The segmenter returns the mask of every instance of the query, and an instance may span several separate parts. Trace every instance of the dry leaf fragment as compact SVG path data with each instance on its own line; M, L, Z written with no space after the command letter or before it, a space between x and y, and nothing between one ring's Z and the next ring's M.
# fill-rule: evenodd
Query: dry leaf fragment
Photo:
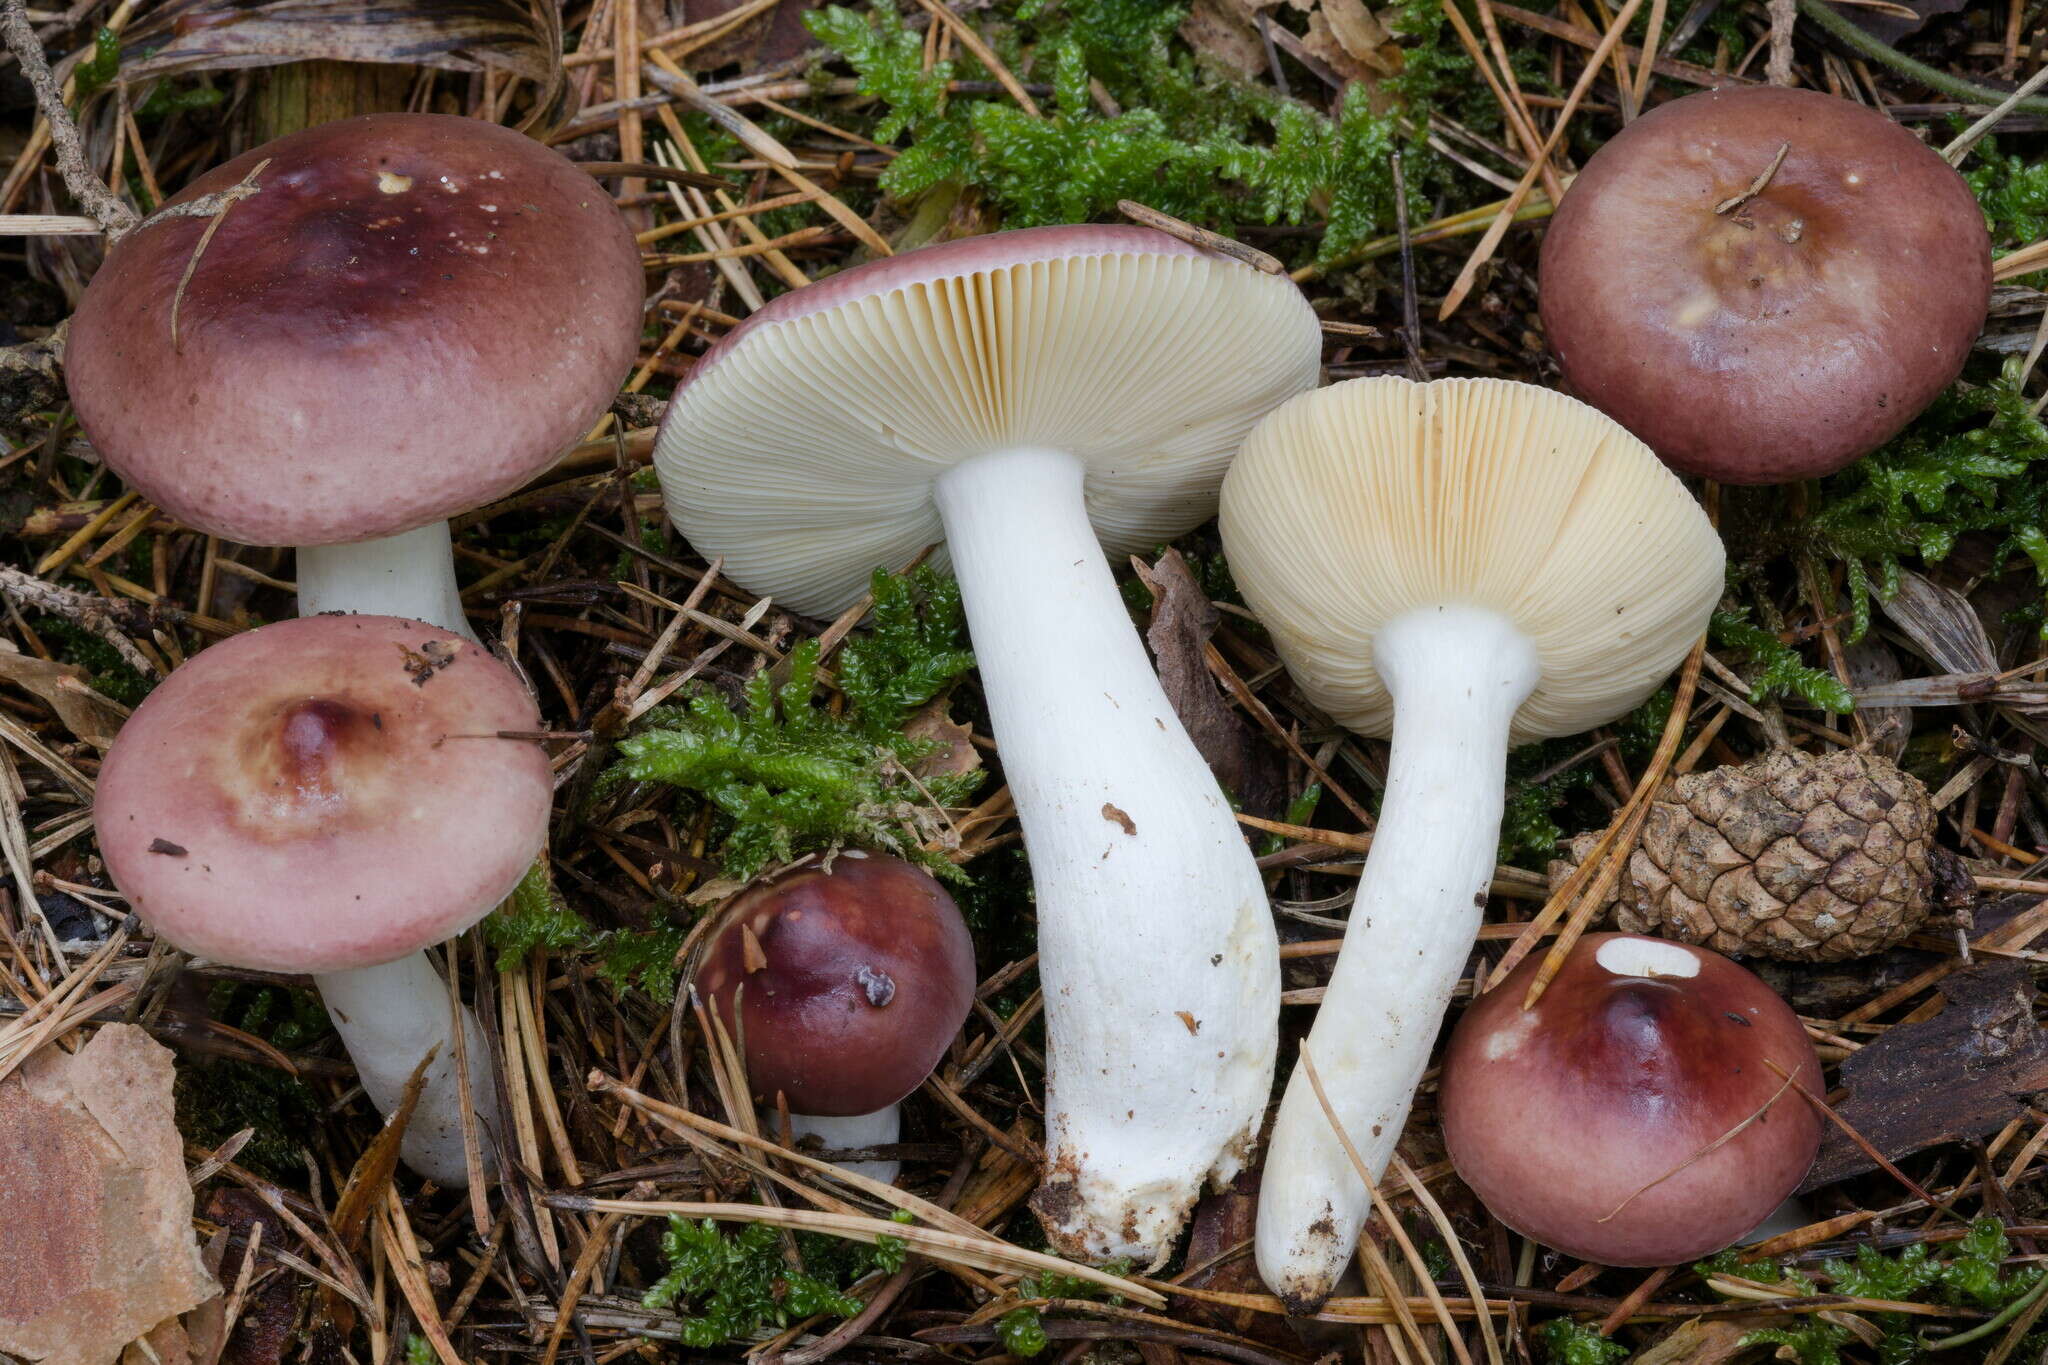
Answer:
M0 1350L53 1365L114 1365L125 1346L220 1292L202 1262L191 1220L193 1203L173 1114L171 1053L134 1025L104 1026L76 1055L46 1047L0 1084L0 1226Z
M1239 0L1195 0L1178 30L1179 36L1195 51L1213 59L1241 76L1258 76L1267 70L1266 50L1248 10Z
M1134 570L1155 599L1146 641L1154 656L1161 685L1187 733L1220 782L1253 814L1276 815L1286 798L1284 768L1274 751L1230 703L1207 665L1206 650L1221 618L1178 551L1169 550L1152 566L1133 559Z
M110 746L125 717L124 709L89 686L86 669L23 654L10 642L0 640L0 681L12 682L48 703L72 735L104 752Z
M1361 0L1323 0L1319 13L1326 23L1328 31L1345 52L1355 61L1384 75L1398 74L1401 63L1393 35L1371 12Z

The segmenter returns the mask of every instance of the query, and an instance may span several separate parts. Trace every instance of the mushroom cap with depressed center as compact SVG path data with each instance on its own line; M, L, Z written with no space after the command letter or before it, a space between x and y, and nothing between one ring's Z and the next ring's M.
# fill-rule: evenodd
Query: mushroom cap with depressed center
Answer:
M1424 383L1381 377L1348 381L1292 399L1251 432L1224 485L1220 525L1234 577L1273 639L1293 678L1317 706L1358 733L1385 737L1393 727L1393 703L1373 664L1373 640L1387 623L1410 612L1458 604L1496 611L1532 641L1543 677L1514 718L1515 742L1576 733L1611 720L1643 701L1686 655L1722 590L1724 553L1718 536L1683 484L1634 436L1586 404L1531 385L1492 379L1451 379Z
M633 363L639 338L643 282L637 246L605 189L563 156L512 130L472 119L422 114L378 114L321 125L255 148L194 181L171 205L232 187L258 167L258 191L218 216L159 219L116 244L91 282L72 322L66 357L68 381L84 429L111 468L179 520L237 542L267 545L341 544L395 534L461 513L517 488L590 430Z
M538 729L538 711L518 676L475 643L436 627L392 617L328 615L277 623L223 640L178 668L137 708L104 761L95 800L95 826L108 870L134 910L163 937L186 951L234 965L283 972L332 972L384 963L456 935L489 912L515 886L544 844L552 792L549 763L536 743L497 734Z
M1786 1080L1788 1074L1817 1096L1824 1088L1819 1060L1796 1014L1751 972L1709 950L1653 938L1595 933L1582 939L1531 1011L1521 1005L1542 959L1535 954L1465 1012L1446 1051L1439 1098L1448 1150L1461 1177L1503 1223L1540 1242L1599 1265L1676 1265L1718 1251L1756 1228L1804 1179L1821 1142L1821 1118Z
M1620 420L1680 471L1737 484L1783 483L1833 472L1894 436L1957 376L1986 317L1992 260L1984 217L1966 183L1944 158L1886 116L1847 100L1810 90L1754 87L1703 92L1670 102L1638 119L1591 158L1562 201L1543 239L1539 290L1542 319L1569 389ZM1789 149L1760 194L1721 213L1769 168L1781 147Z
M740 894L722 913L724 925L697 969L695 985L744 1045L749 1082L764 1103L782 1093L794 1112L831 1116L867 1114L895 1104L921 1084L937 1064L970 1010L976 985L972 939L951 897L928 873L898 858L848 849L823 862L809 862Z
M701 554L722 559L728 577L801 613L833 615L861 596L876 568L899 569L945 537L930 491L935 479L972 457L1029 446L1068 452L1086 463L1086 499L1094 526L1111 558L1173 538L1211 516L1221 476L1244 433L1266 409L1316 382L1320 326L1293 283L1146 228L1094 225L1032 228L958 240L856 267L770 301L703 358L670 404L654 452L672 518Z

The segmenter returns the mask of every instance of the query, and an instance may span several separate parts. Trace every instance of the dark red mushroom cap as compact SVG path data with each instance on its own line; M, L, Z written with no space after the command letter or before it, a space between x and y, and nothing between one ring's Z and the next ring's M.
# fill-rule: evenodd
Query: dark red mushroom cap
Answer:
M476 643L436 627L393 617L326 615L281 622L232 637L189 659L152 692L124 725L102 766L94 807L96 832L109 872L135 911L173 945L233 965L284 972L330 972L388 962L462 932L511 892L544 844L552 794L550 764L536 743L496 735L538 728L536 708L519 677Z
M813 862L748 890L726 908L724 929L708 948L695 977L696 986L729 1027L742 1026L750 1084L764 1103L781 1091L793 1112L830 1116L867 1114L894 1104L921 1084L937 1064L971 1007L976 984L972 939L951 898L930 875L900 858L846 850L825 864Z
M1570 1255L1608 1266L1656 1266L1682 1263L1723 1249L1760 1224L1800 1184L1818 1151L1821 1119L1767 1058L1816 1095L1824 1090L1819 1059L1793 1011L1751 972L1706 949L1633 935L1593 934L1579 943L1532 1011L1520 1007L1542 957L1536 954L1463 1014L1445 1056L1440 1095L1446 1143L1459 1174L1493 1213L1511 1228ZM1713 1144L1761 1110L1761 1115L1716 1149Z
M1984 218L1964 180L1942 157L1885 116L1846 100L1809 90L1751 86L1704 92L1673 101L1638 119L1594 155L1566 193L1542 243L1539 292L1542 321L1570 389L1635 432L1675 469L1736 484L1781 483L1831 473L1890 439L1955 379L1985 319L1991 282L1990 244ZM1721 213L1771 166L1781 147L1789 149L1761 193Z
M634 360L641 326L642 276L637 246L604 188L561 155L514 131L474 119L390 113L328 123L260 146L201 177L170 203L233 187L263 161L258 193L229 207L200 254L208 218L163 219L120 241L93 279L73 319L65 361L81 424L110 467L179 520L239 542L269 545L345 543L400 532L467 510L516 488L591 429Z

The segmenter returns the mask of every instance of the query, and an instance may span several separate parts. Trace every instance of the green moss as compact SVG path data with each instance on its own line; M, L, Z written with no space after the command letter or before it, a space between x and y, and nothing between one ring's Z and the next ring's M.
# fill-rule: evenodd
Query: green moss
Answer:
M1860 1245L1851 1259L1829 1259L1820 1265L1820 1276L1835 1293L1896 1302L1925 1301L1972 1308L1994 1315L2017 1307L2040 1287L2045 1270L2027 1265L2009 1273L2002 1266L2013 1251L2001 1223L1993 1217L1976 1219L1963 1239L1938 1250L1919 1242L1889 1253ZM1776 1345L1802 1365L1842 1365L1841 1349L1853 1342L1850 1332L1815 1315L1802 1316L1795 1327L1758 1330L1744 1338L1743 1345ZM1881 1365L1899 1365L1939 1359L1952 1346L1963 1346L1971 1334L1965 1331L1951 1341L1917 1334L1924 1322L1902 1313L1859 1312L1885 1335L1876 1350ZM1733 1277L1773 1286L1789 1284L1794 1292L1808 1296L1820 1291L1814 1281L1769 1261L1746 1265L1730 1250L1695 1266L1701 1276ZM2039 1342L2018 1359L2037 1356Z
M270 1065L220 1059L179 1066L173 1091L179 1129L194 1145L215 1148L246 1127L255 1132L236 1160L254 1171L288 1183L303 1179L303 1137L327 1121L320 1097L309 1085ZM333 1032L323 1005L312 991L220 981L207 993L209 1015L286 1051L304 1051Z
M1560 1317L1538 1325L1531 1334L1541 1348L1544 1359L1554 1365L1613 1365L1628 1358L1630 1352L1625 1345L1600 1336L1596 1329Z
M2002 249L2031 243L2048 234L2048 163L2019 154L2001 153L1994 138L1986 137L1976 145L1965 178L1982 208L1995 247Z
M2022 360L2013 358L1994 381L1981 386L1957 384L1893 442L1821 484L1821 505L1810 518L1787 529L1799 548L1845 563L1853 618L1847 639L1858 639L1867 628L1873 596L1888 599L1895 590L1903 561L1940 562L1966 533L1993 536L1996 559L2023 558L2048 591L2048 432L2020 387Z
M872 133L879 141L907 143L881 179L883 191L907 201L943 186L974 189L1014 227L1112 217L1119 199L1136 199L1189 221L1230 231L1245 222L1302 223L1315 213L1327 221L1316 251L1326 261L1391 228L1394 205L1389 156L1398 146L1406 157L1415 214L1426 217L1432 191L1472 192L1392 113L1376 113L1363 91L1351 90L1334 120L1269 88L1213 72L1175 42L1186 6L1146 0L1071 0L1018 5L998 41L1053 89L1038 118L1005 97L949 96L949 80L984 78L962 59L924 70L921 39L886 2L863 11L833 6L806 16L813 34L852 65L864 93L882 105ZM1428 108L1441 89L1459 87L1468 62L1444 41L1441 9L1427 0L1399 0L1388 17L1405 53L1403 73L1388 82L1411 129L1426 128ZM1121 112L1104 113L1090 85L1099 82Z
M102 26L95 32L91 56L77 63L72 70L76 98L81 101L111 83L119 73L121 53L120 37L112 28Z
M842 1292L832 1280L788 1265L780 1255L780 1240L773 1226L751 1222L732 1232L724 1232L710 1219L694 1222L671 1216L662 1244L669 1271L642 1296L646 1308L682 1312L681 1344L699 1349L748 1340L766 1328L784 1328L792 1321L820 1314L846 1317L861 1311L863 1301Z
M911 714L972 668L957 585L925 568L907 576L875 575L873 629L845 646L836 662L845 709L837 712L814 702L818 664L818 643L808 639L790 651L780 683L766 670L751 679L737 708L707 688L684 704L650 711L641 730L620 744L622 760L605 781L660 781L708 802L730 823L722 844L725 863L732 876L748 877L771 861L787 861L803 851L843 844L880 847L923 862L945 876L960 875L942 856L924 853L911 833L932 808L963 802L980 782L980 773L912 778L911 768L938 748L901 732Z
M1837 712L1853 711L1853 697L1832 672L1806 664L1801 655L1772 632L1752 623L1746 610L1716 612L1712 618L1710 636L1717 649L1735 650L1746 657L1753 681L1749 701L1760 702L1793 695L1818 709Z
M1040 1311L1032 1306L1021 1306L1004 1314L996 1323L997 1340L1009 1354L1026 1359L1041 1355L1051 1344ZM1108 1293L1095 1281L1050 1271L1022 1277L1017 1284L1017 1295L1028 1300L1063 1299L1103 1299L1114 1306L1123 1303L1121 1295ZM1121 1276L1130 1273L1129 1261L1115 1260L1102 1266L1109 1274Z
M75 664L87 670L89 684L101 693L126 706L137 706L154 687L155 681L138 672L104 639L74 623L53 617L37 621L36 631L59 661Z

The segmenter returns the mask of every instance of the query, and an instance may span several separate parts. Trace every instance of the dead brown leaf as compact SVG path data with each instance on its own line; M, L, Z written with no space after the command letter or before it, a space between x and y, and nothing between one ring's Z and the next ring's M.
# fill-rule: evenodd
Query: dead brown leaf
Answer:
M1219 616L1178 551L1168 550L1154 566L1134 561L1136 572L1155 598L1152 620L1145 637L1154 655L1161 684L1180 721L1220 782L1253 814L1271 816L1285 799L1282 761L1235 709L1207 666L1205 650L1219 623Z
M0 1181L0 1228L7 1229L8 1273L0 1276L0 1351L63 1365L114 1365L125 1346L220 1292L203 1264L192 1226L192 1198L173 1115L172 1054L138 1027L116 1023L102 1028L74 1055L49 1046L0 1084L0 1152L5 1154L6 1179Z
M1265 46L1243 0L1195 0L1177 32L1191 48L1243 76L1255 76L1265 72L1268 62Z
M1311 33L1315 31L1317 17L1323 21L1323 26L1343 52L1360 65L1384 76L1398 73L1402 63L1393 35L1371 12L1361 0L1323 0L1317 14L1311 17Z
M200 72L245 69L306 60L401 63L461 72L506 71L535 84L542 92L525 126L539 131L553 126L564 113L561 8L544 0L171 0L148 11L124 33L123 81L132 86L154 78Z
M85 669L20 653L11 643L0 639L0 681L15 683L50 705L66 728L77 738L103 751L109 748L125 717L124 709L90 687Z
M977 770L983 766L980 754L973 744L971 727L954 721L948 712L948 701L943 697L934 700L918 710L905 726L905 734L913 739L927 741L943 746L915 763L911 769L918 778L960 775Z

